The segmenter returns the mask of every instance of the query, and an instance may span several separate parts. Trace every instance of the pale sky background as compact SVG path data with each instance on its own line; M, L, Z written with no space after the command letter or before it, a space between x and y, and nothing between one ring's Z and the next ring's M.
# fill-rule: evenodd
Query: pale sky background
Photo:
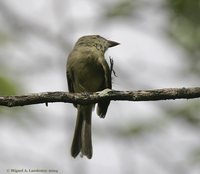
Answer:
M122 43L118 46L110 49L106 52L106 60L110 55L114 60L114 68L117 74L113 81L113 88L119 90L153 89L158 88L198 86L197 79L180 75L184 67L185 55L184 50L169 39L164 32L169 20L167 11L159 7L165 0L157 0L140 11L136 11L137 18L130 23L122 18L102 22L101 15L113 2L85 0L84 1L62 0L55 1L51 0L42 0L38 1L30 0L8 0L4 1L16 15L16 20L19 16L25 21L25 25L14 19L19 28L4 26L6 31L14 34L10 42L0 49L1 58L4 57L4 63L8 69L5 74L21 85L20 94L50 91L67 91L67 83L65 73L65 67L67 56L75 43L80 36L90 34L99 34L104 37ZM171 122L167 121L170 116L164 112L163 107L175 107L183 104L185 105L196 100L177 100L173 101L147 102L128 102L112 101L105 119L100 119L93 111L93 160L78 157L74 160L70 155L70 149L75 123L76 110L71 104L57 103L49 104L48 108L44 105L34 105L17 108L4 108L4 116L0 121L0 151L1 155L0 162L0 173L6 173L6 169L56 169L59 174L64 173L100 174L109 173L120 174L124 173L145 174L164 174L179 173L196 174L200 172L200 166L193 164L188 164L187 157L191 148L199 145L200 141L199 134L195 129L185 126L183 122L177 121ZM146 123L150 129L140 135L126 136L122 134L129 125L142 125ZM0 16L0 26L4 24L4 18ZM154 130L154 124L159 124ZM40 37L49 37L46 40ZM35 27L40 28L39 32ZM55 43L56 39L61 40Z

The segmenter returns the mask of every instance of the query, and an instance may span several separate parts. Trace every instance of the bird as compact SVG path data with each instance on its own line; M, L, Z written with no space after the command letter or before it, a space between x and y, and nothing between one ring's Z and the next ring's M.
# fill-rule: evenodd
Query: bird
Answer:
M104 56L104 54L108 48L113 47L119 45L119 43L114 41L108 40L103 37L99 35L87 35L79 38L71 52L68 57L67 62L66 69L66 73L68 85L68 89L70 93L79 93L96 92L101 91L105 89L112 89L111 75L112 71L109 66ZM77 116L74 134L71 147L71 154L75 159L80 152L81 156L85 156L89 159L91 159L93 154L92 145L91 124L92 126L92 112L94 104L83 105L77 104L73 104L77 109ZM104 118L110 103L109 99L104 101L98 102L97 110L97 114L100 118Z

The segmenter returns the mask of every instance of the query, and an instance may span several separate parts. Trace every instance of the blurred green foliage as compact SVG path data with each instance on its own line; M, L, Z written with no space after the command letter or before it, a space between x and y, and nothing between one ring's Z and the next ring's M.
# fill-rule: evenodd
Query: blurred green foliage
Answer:
M5 96L16 95L19 90L18 91L18 86L16 82L5 76L0 75L0 96ZM19 117L16 117L17 111L20 109L9 109L4 107L0 107L0 117L7 116L5 117L12 116L13 116L13 111L15 114L15 118L17 118ZM4 68L5 70L5 67Z
M194 76L198 77L200 72L200 58L199 60L200 52L200 0L193 0L195 1L187 0L167 0L168 10L170 17L170 24L168 29L172 39L184 49L185 53L187 53L186 58L187 58L185 64L187 65L185 71L183 75ZM166 112L174 118L184 120L188 124L192 126L199 127L200 125L200 105L197 100L193 100L193 101L180 106L175 108L166 110Z
M198 165L199 167L200 157L200 148L198 145L196 148L192 149L190 156L189 156L191 160L190 161L191 164L194 165Z
M168 115L173 117L174 118L184 120L187 124L197 127L195 126L199 127L200 125L200 119L199 115L200 111L200 104L197 100L199 99L192 99L194 100L189 102L185 104L184 104L179 107L176 106L176 108L170 109L168 109Z
M161 124L163 126L165 124L166 120L164 120L161 118L157 119L154 119L150 121L148 121L141 123L132 123L128 124L122 129L120 129L119 134L120 136L128 138L135 136L140 136L150 132L157 131L160 127Z
M200 6L200 0L193 0L195 1L187 0L168 0L169 4L172 10L172 15L174 15L180 19L184 19L190 21L191 23L192 24L197 26L200 25L200 19L199 21L200 14L200 10L199 12Z
M167 3L171 19L170 21L169 32L173 39L179 44L183 47L188 54L188 68L193 74L197 72L199 73L200 71L200 58L199 60L200 50L199 48L200 44L200 0L168 0Z
M106 13L106 17L107 19L110 18L114 18L125 17L127 18L131 17L131 16L133 12L134 7L135 9L135 1L129 0L120 0L114 4L112 4L112 6L107 9Z
M8 38L7 34L0 32L0 45L2 46L3 45L8 41L9 37Z
M16 82L14 82L8 78L1 76L0 77L0 96L11 95L15 95L17 92L17 85L14 83Z

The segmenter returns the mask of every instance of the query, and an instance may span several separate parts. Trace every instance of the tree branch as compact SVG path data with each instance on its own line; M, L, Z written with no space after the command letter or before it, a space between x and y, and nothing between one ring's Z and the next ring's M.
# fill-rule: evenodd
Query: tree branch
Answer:
M199 98L200 96L200 87L195 87L193 88L169 88L163 89L145 90L127 91L105 90L100 92L92 93L79 93L57 92L49 92L35 93L27 95L13 96L0 96L0 106L6 106L11 107L28 105L45 103L47 105L48 103L57 102L71 103L82 104L90 104L105 100L116 100L123 101L121 100L130 101L150 101L176 99L184 99Z

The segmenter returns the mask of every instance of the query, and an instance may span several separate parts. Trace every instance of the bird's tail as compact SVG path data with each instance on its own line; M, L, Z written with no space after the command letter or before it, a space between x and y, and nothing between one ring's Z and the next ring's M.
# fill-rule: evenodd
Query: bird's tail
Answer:
M100 102L98 103L97 110L97 116L98 114L100 118L105 118L105 116L107 112L108 107L110 103L109 99L108 101Z
M78 108L78 111L76 123L75 129L74 136L72 143L71 150L71 154L74 158L81 152L83 156L84 155L88 157L89 159L92 158L92 147L91 128L91 122L92 110L92 106L86 106L78 105L77 110Z

